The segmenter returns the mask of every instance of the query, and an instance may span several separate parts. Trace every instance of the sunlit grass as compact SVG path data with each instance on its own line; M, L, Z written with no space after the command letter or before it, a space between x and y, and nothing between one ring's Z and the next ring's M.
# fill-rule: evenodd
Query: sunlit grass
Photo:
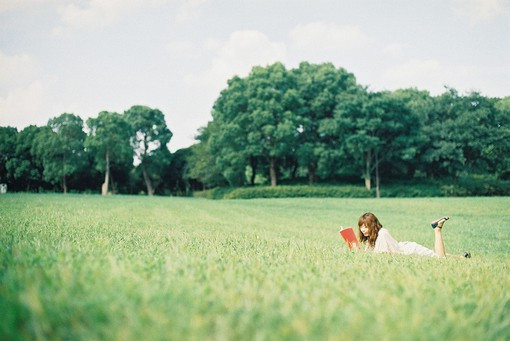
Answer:
M0 312L0 338L5 339L249 339L396 339L435 340L439 339L506 340L510 338L510 260L510 198L358 199L273 199L213 201L187 198L57 195L20 195L0 195ZM445 214L452 216L443 229L447 252L458 254L469 249L473 259L435 259L411 256L374 255L348 252L338 236L338 225L354 226L360 214L373 211L396 239L416 241L428 247L433 248L433 233L428 222Z

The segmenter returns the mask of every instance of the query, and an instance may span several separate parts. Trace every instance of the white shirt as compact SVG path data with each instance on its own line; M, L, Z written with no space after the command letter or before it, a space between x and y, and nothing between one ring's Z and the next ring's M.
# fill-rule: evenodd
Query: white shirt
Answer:
M381 228L378 233L373 252L378 253L395 253L408 255L413 254L424 256L434 257L438 257L435 252L421 245L414 242L398 242L394 239L386 228Z

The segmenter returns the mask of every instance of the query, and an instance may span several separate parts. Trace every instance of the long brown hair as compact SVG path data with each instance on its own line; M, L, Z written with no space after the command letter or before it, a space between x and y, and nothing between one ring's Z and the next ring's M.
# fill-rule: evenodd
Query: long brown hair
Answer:
M383 227L376 216L372 213L368 212L359 217L358 222L359 232L359 237L362 244L368 242L368 245L372 248L374 247L378 234L379 230ZM365 236L361 231L361 226L364 225L368 228L368 236Z

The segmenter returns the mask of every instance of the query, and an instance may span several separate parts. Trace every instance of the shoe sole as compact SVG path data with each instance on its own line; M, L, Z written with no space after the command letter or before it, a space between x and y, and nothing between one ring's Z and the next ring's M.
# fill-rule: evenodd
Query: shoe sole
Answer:
M435 228L439 225L438 224L441 220L445 220L445 221L449 219L449 216L446 216L442 217L438 219L437 219L432 222L431 223L432 228L436 229Z

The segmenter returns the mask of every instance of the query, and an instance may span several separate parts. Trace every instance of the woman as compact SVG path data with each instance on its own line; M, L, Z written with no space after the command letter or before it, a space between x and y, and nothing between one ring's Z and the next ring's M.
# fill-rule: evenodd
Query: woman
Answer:
M385 229L374 214L369 212L362 215L358 221L360 243L365 244L365 249L378 253L386 252L390 253L409 254L414 254L433 257L446 257L445 249L442 234L442 229L444 222L450 217L444 217L439 219L432 223L435 235L434 251L414 242L398 242L392 237L387 229ZM471 258L469 252L465 252L463 256L466 258Z

